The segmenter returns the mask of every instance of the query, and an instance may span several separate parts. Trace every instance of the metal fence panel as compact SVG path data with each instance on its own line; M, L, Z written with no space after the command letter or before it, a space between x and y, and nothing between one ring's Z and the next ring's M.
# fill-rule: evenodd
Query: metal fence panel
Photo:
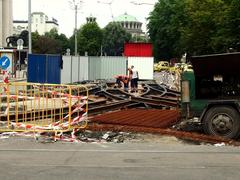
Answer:
M83 56L79 57L79 70L78 75L79 73L78 78L79 78L78 81L88 80L89 79L88 76L89 72L88 72L89 70L88 65L89 67L88 61L89 63L89 57L86 57Z
M74 128L79 128L86 127L87 122L88 102L88 91L86 87L77 85L63 85L43 84L19 82L8 84L0 83L0 88L2 91L0 94L0 132L6 131L41 132L49 131L54 132L61 132L68 131Z
M100 79L113 79L115 75L124 74L126 74L126 70L127 68L126 64L127 62L125 57L118 57L109 56L105 57L101 57L101 74Z
M88 57L72 56L63 56L63 68L61 71L61 83L64 84L77 82L85 80L88 80L88 73L89 69L88 64Z
M88 68L89 72L88 79L91 80L101 79L101 58L99 57L89 57L89 61L88 65L89 65L88 67L89 69Z
M80 78L78 76L79 72L78 74L79 70L79 57L77 56L72 56L72 61L71 74L72 80L71 78L71 83L76 82L80 81L78 79Z
M72 60L72 56L64 56L62 57L63 61L63 68L61 70L61 84L71 83L71 74Z
M46 55L43 55L29 54L28 59L28 77L27 81L30 82L32 82L45 83L46 79L46 70L47 66L46 61Z
M61 76L61 60L62 62L61 56L57 55L46 55L46 60L47 58L46 65L46 78L44 83L59 84L62 82L60 80Z
M139 79L147 79L152 80L153 78L153 68L154 58L152 57L128 57L128 67L132 66L130 65L134 65L134 66L138 71L139 75Z
M41 83L50 83L59 84L60 82L60 78L61 72L60 74L61 62L61 56L57 55L49 55L33 54L29 54L28 61L28 82Z

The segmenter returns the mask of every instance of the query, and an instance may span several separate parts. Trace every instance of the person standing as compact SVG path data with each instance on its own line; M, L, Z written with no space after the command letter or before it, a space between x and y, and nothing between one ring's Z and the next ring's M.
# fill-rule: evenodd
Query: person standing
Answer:
M132 83L131 83L133 71L132 72L132 67L131 65L128 69L128 73L129 83L129 88L130 86L132 90Z
M137 92L138 86L138 81L139 77L138 72L132 64L131 68L132 72L131 85L131 92Z

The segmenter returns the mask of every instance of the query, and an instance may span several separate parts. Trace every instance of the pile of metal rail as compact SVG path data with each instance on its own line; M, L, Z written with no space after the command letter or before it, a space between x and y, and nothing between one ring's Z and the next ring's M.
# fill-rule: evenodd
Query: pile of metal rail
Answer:
M111 85L101 86L101 88L90 90L91 93L89 107L90 122L87 129L97 131L116 131L152 133L174 136L181 139L215 144L218 143L222 143L239 146L240 143L235 141L206 135L200 133L179 131L171 127L180 121L181 117L179 107L180 109L180 93L176 91L168 89L165 86L150 82L151 83L142 83L142 88L136 93L129 93L121 89L115 88Z
M154 83L152 84L142 84L142 88L136 93L130 93L118 88L113 87L110 85L108 85L103 88L93 88L90 92L89 103L89 113L91 116L111 111L125 109L141 108L148 109L170 109L168 110L178 109L179 105L180 93L166 88L166 87Z
M179 105L180 93L169 89L162 85L150 82L151 83L142 83L141 89L139 88L138 92L132 93L127 92L121 89L108 84L105 87L94 92L94 96L90 96L89 100L89 108L88 110L90 117L91 122L102 124L122 125L127 126L137 126L141 128L149 127L150 128L168 128L177 123L180 118L180 114L178 109Z

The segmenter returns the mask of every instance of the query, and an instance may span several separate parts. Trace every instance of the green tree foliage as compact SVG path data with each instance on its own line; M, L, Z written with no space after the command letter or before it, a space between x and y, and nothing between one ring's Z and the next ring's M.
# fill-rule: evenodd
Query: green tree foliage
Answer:
M157 60L164 59L169 59L173 57L178 57L183 53L183 49L179 47L181 47L181 32L186 23L187 19L186 12L186 7L185 9L186 4L185 0L160 0L155 6L154 10L150 14L149 19L148 17L149 22L147 26L149 30L148 32L154 47L154 55Z
M50 38L45 35L41 36L40 36L35 40L37 41L33 41L33 53L42 54L60 54L61 52L60 46L59 45L57 41L57 40Z
M66 53L66 49L69 48L70 48L70 42L68 38L67 39L66 35L62 34L58 34L58 33L57 29L54 28L50 30L50 32L45 33L45 36L56 41L57 46L56 47L56 52L60 54L64 54Z
M63 34L61 34L59 35L57 30L55 29L53 29L49 32L45 33L45 35L39 35L38 32L36 32L32 33L32 39L33 53L46 54L65 54L67 48L69 48L69 41L67 37Z
M32 35L32 49L33 53L36 53L35 49L37 49L37 45L38 47L37 42L40 37L39 33L36 31L37 32L32 32L31 37Z
M46 36L52 39L57 39L58 37L58 30L55 28L52 29L48 32L45 33L45 37Z
M102 39L102 31L101 29L96 22L90 22L92 23L87 23L82 26L77 32L77 39L78 45L77 43L78 48L78 52L80 55L84 55L86 51L90 56L95 56L100 55ZM74 35L70 38L71 46L71 51L73 54L74 50L75 38Z
M156 59L164 58L169 59L175 57L180 57L185 51L190 55L198 55L216 53L222 53L228 51L229 47L236 50L240 50L240 25L240 5L239 0L163 0L159 0L154 9L150 14L148 26L150 38L154 46L154 54Z
M225 15L226 7L223 1L219 0L188 0L187 6L188 24L184 29L182 35L182 40L185 47L189 54L194 55L208 54L215 53L223 51L226 51L226 40L223 36L224 34L222 33L224 28Z
M59 35L57 40L61 47L61 50L62 54L65 54L67 49L70 48L70 41L66 36L65 34L61 34Z
M127 33L119 24L112 22L111 21L103 30L103 52L110 56L117 56L122 55L124 48L124 43L130 41L131 39L131 34Z
M232 48L238 51L240 51L240 13L240 1L238 0L225 0L228 6L228 8L226 12L226 17L224 26L225 28L225 33L228 44L228 47Z

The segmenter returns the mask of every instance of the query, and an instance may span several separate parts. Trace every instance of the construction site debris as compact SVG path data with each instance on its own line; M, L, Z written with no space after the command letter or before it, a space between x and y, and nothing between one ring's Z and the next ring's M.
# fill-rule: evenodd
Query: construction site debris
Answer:
M151 133L164 135L169 136L174 136L180 139L189 140L197 142L201 142L213 144L222 143L226 143L224 144L229 145L240 146L240 142L232 140L233 139L227 139L220 137L214 136L210 136L202 134L197 133L180 131L172 129L168 129L154 128L147 127L131 126L111 124L99 124L93 123L95 124L90 124L87 128L88 130L97 131L103 131L126 132L145 133Z
M90 122L95 122L103 124L127 125L143 127L167 128L168 128L177 123L180 117L179 111L177 110L169 110L143 109L130 109L128 110L124 110L107 113L100 115L94 117L90 119L92 121Z
M154 78L158 84L160 84L164 85L170 89L180 91L180 80L181 76L179 71L173 71L175 72L167 71L162 71L160 72L155 72L154 74Z
M199 119L198 119L192 118L194 119L190 119L184 120L182 118L181 122L174 125L173 128L180 131L195 132L203 133L201 132L203 132L201 122L200 123Z
M225 146L225 143L216 143L218 144L214 144L214 146L219 147Z
M25 132L26 133L22 132L21 133L17 132L5 132L0 134L0 139L7 139L13 137L31 137L35 139L37 143L46 143L65 142L86 143L123 143L126 141L130 142L128 141L137 140L135 141L144 139L144 135L140 135L135 133L123 132L103 131L95 131L85 130L75 134L75 138L72 137L71 133L57 134L50 132L39 133Z
M215 146L230 145L235 145L239 147L240 143L235 141L196 133L194 132L201 132L201 124L195 119L178 123L180 119L180 113L179 108L180 104L179 81L179 75L168 72L160 72L156 77L158 83L151 81L140 82L137 93L133 93L126 91L122 88L114 87L114 83L106 81L87 82L88 93L81 90L84 96L88 95L88 103L83 103L82 107L74 106L67 106L60 109L55 108L53 118L60 121L55 121L54 124L49 123L47 126L33 126L26 121L22 123L20 120L24 118L35 117L36 119L40 116L52 114L53 109L41 109L41 112L28 111L28 104L19 104L18 108L18 114L11 113L7 117L5 112L12 112L15 108L13 102L8 108L7 95L1 95L1 105L0 127L10 126L12 131L28 129L31 132L25 132L21 133L17 132L1 133L0 139L8 138L14 136L21 136L34 137L37 142L46 143L50 143L58 141L67 142L91 142L98 143L103 142L122 143L127 140L138 139L137 133L151 133L169 136L173 136L182 139L193 141L215 144ZM89 120L83 119L90 124L86 127L81 129L72 127L69 131L47 132L48 128L55 129L62 129L66 128L70 125L78 125L82 119L76 117L85 117ZM59 98L63 102L68 96L65 97L66 91L61 91L58 98L57 93L47 92L49 95L43 96L49 101L53 95L55 102ZM32 97L26 97L33 92L26 92L25 96L18 98L14 95L8 98L15 101L19 102ZM75 112L78 112L78 108L87 109L89 114L79 114L82 116L75 116ZM73 89L71 96L74 98L78 92ZM72 114L73 121L69 122L66 119ZM11 122L16 116L19 121L17 123ZM21 109L26 110L21 115ZM35 132L36 128L42 132Z

